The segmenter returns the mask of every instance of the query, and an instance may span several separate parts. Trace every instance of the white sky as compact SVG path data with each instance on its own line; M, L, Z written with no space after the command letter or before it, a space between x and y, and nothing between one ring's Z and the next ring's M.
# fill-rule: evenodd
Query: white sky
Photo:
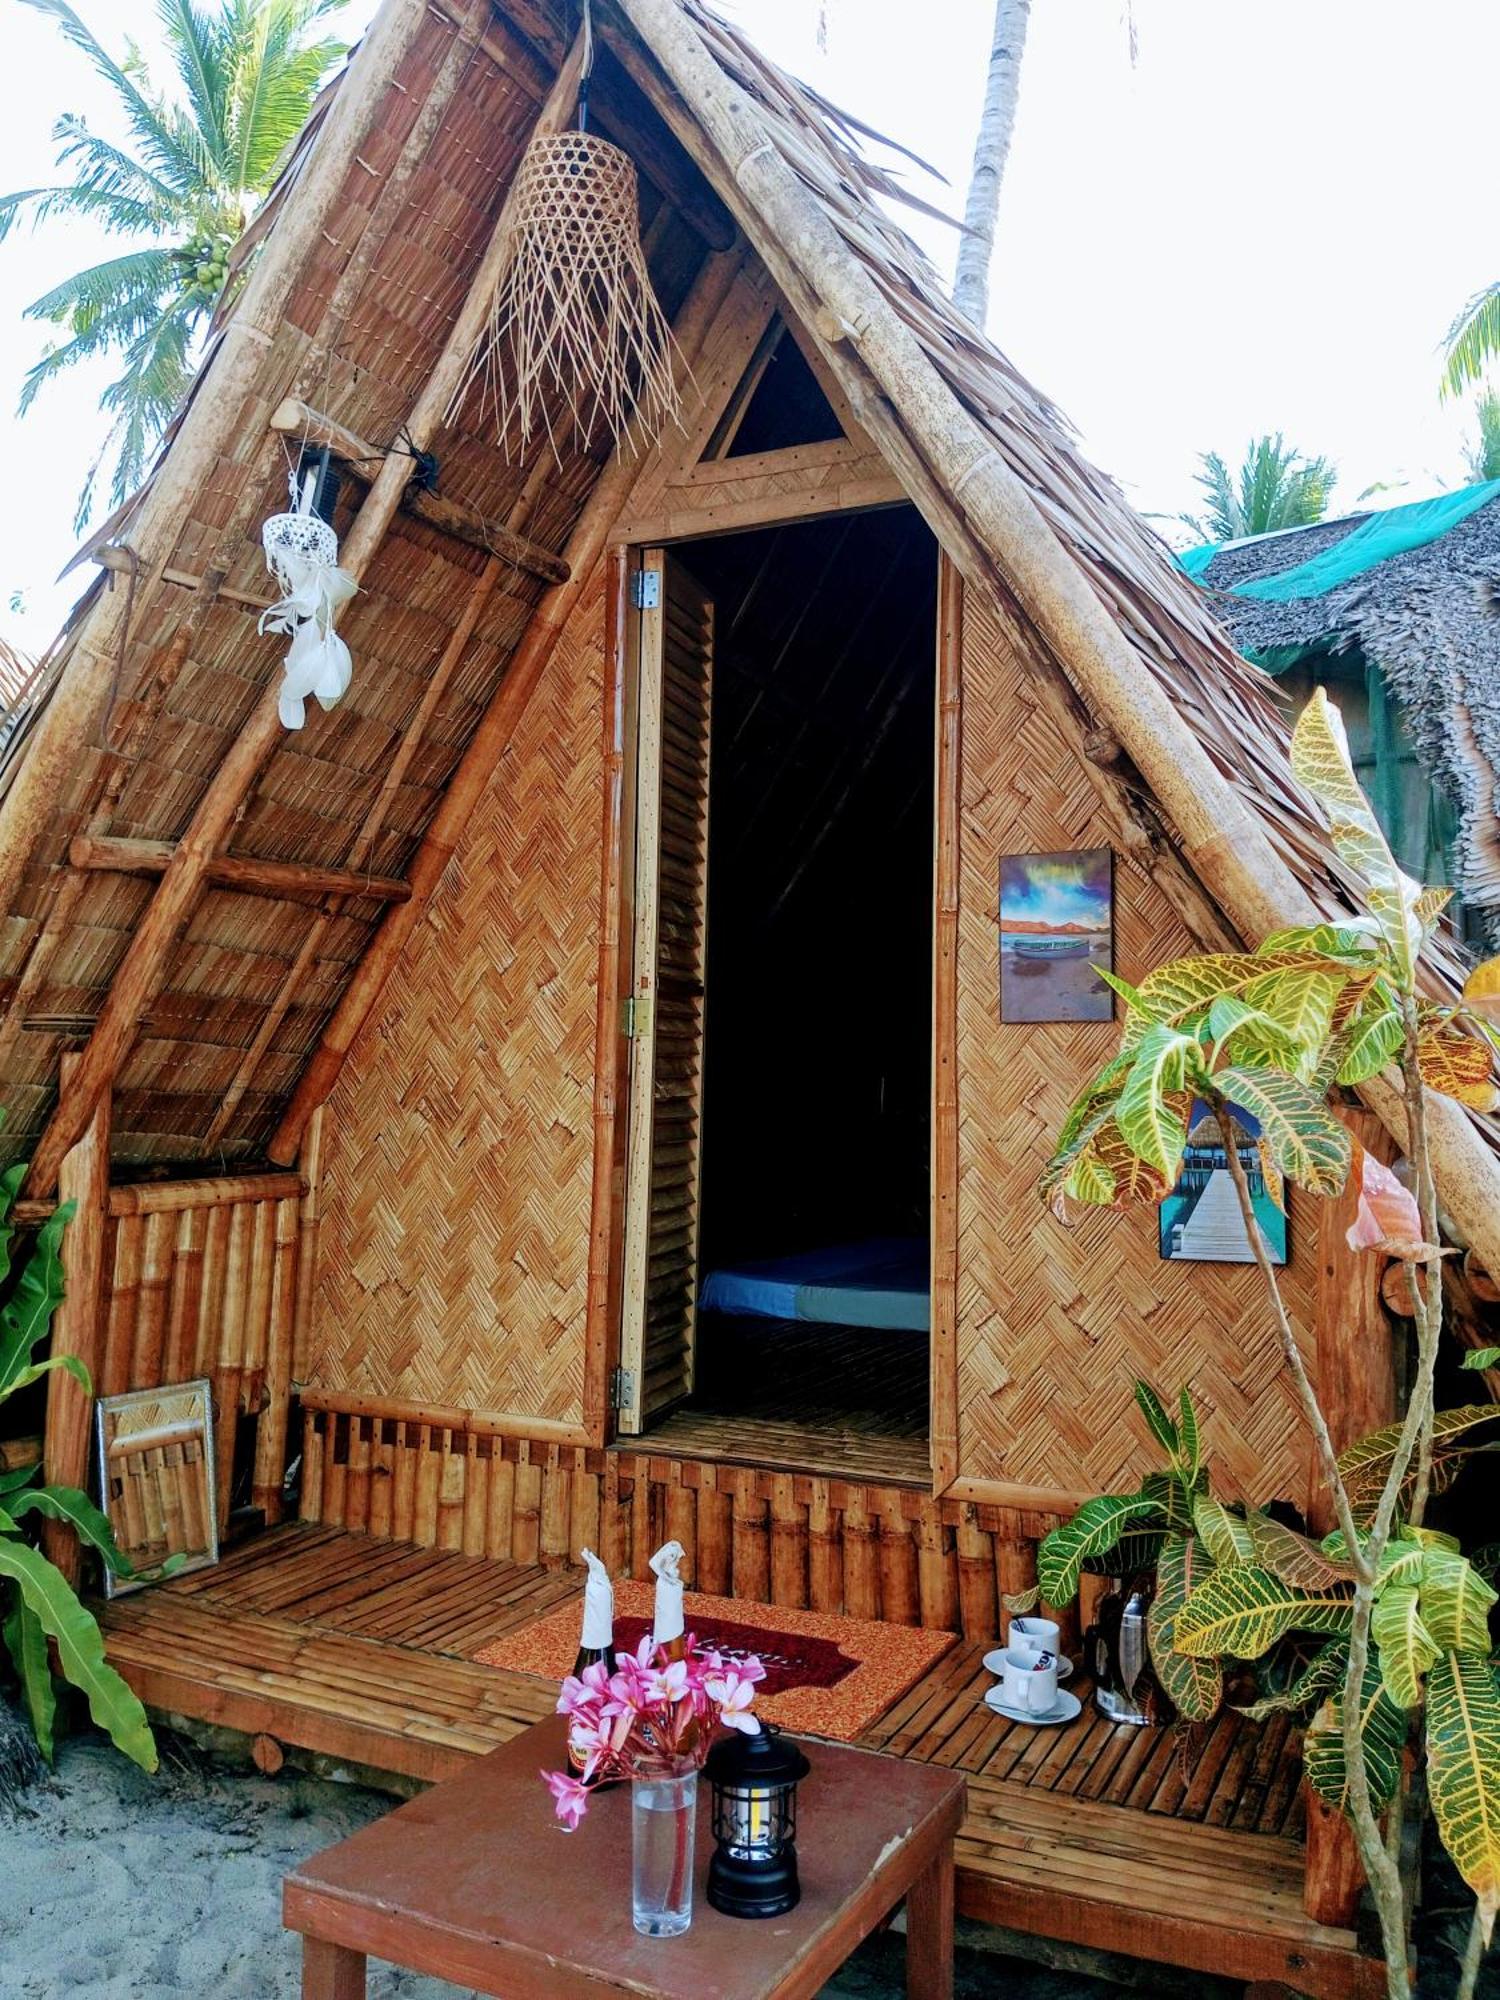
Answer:
M1279 429L1304 451L1331 454L1340 469L1334 509L1347 509L1373 480L1409 481L1400 497L1422 497L1460 480L1467 413L1437 400L1440 337L1457 306L1500 272L1495 210L1493 83L1500 70L1500 6L1485 0L1132 0L1033 0L1017 133L1003 197L990 332L1079 428L1085 447L1142 508L1172 514L1196 504L1196 452L1215 447L1235 462L1251 434ZM17 422L15 396L48 330L21 317L21 307L71 270L125 246L72 223L0 244L0 439L8 472L0 580L0 630L33 651L47 641L79 584L52 581L71 551L73 502L103 429L96 398L110 371L80 369ZM829 51L815 46L816 0L737 0L727 9L772 54L877 128L902 139L944 172L952 186L923 190L951 209L960 205L987 54L993 0L829 0ZM120 137L107 93L47 20L12 0L0 1L0 189L52 181L51 121L67 110ZM153 0L74 0L80 12L116 50L127 33L155 47ZM946 270L952 234L927 224L915 230ZM373 11L373 0L352 0L344 18L352 35Z

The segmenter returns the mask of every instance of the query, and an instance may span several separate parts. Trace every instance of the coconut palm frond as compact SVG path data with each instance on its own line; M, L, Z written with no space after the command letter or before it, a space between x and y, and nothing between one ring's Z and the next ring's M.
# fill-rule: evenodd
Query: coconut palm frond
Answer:
M1445 366L1441 392L1444 398L1460 394L1468 387L1482 381L1489 365L1500 358L1500 281L1487 286L1469 300L1455 317L1445 336Z
M1251 441L1236 475L1218 452L1202 453L1196 482L1202 489L1207 503L1204 513L1180 517L1208 541L1229 541L1309 524L1324 517L1337 471L1326 457L1306 458L1278 432Z
M176 281L176 267L172 253L155 247L128 253L74 274L25 308L25 316L58 324L72 324L77 332L87 332L103 314L126 306L144 314L156 312L161 297Z

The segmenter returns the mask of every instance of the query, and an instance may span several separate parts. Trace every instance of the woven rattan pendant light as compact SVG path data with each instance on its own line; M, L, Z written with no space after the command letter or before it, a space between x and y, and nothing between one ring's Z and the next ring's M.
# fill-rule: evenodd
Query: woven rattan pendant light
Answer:
M556 456L567 431L585 448L600 434L619 440L632 432L641 445L655 441L679 410L670 327L653 291L640 234L636 168L627 154L587 129L588 85L593 56L589 0L585 0L577 129L534 136L518 168L511 195L508 251L486 328L464 389L481 373L497 414L502 448L520 455L536 434L545 430Z

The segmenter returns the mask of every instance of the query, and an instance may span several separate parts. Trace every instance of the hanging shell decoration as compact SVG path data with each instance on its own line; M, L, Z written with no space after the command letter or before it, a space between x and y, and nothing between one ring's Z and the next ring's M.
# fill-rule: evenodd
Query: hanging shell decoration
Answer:
M355 580L338 567L338 542L333 530L312 510L318 475L310 472L292 510L269 517L262 527L262 542L268 566L283 595L261 614L259 631L291 635L277 707L283 726L292 731L304 725L306 697L312 695L328 710L347 692L353 672L349 648L333 628L337 612L357 591Z
M637 175L629 155L589 131L570 130L534 138L517 171L513 194L509 254L497 287L489 323L453 410L480 373L497 415L502 449L523 453L533 436L544 430L556 457L570 417L573 437L586 448L600 432L619 440L633 431L642 444L654 441L679 412L671 330L653 290L639 233Z

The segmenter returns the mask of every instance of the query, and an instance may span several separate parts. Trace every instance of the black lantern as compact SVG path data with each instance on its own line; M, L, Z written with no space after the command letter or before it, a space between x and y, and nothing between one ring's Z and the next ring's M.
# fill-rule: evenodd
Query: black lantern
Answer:
M712 1827L716 1845L709 1864L706 1892L710 1905L727 1915L750 1918L774 1917L794 1909L800 1897L795 1844L796 1786L811 1768L798 1747L774 1729L764 1725L756 1736L736 1732L715 1745L705 1762L712 1789Z

